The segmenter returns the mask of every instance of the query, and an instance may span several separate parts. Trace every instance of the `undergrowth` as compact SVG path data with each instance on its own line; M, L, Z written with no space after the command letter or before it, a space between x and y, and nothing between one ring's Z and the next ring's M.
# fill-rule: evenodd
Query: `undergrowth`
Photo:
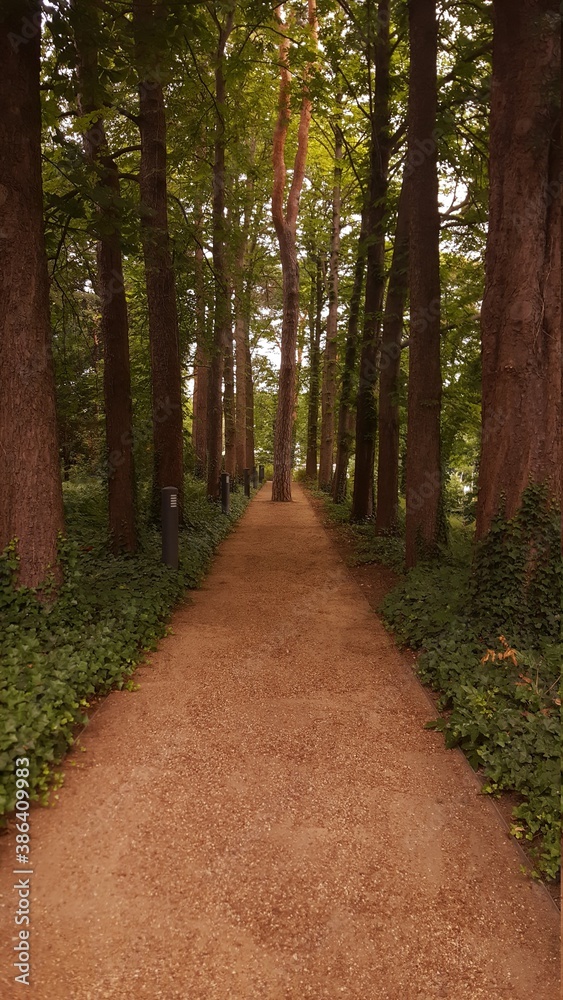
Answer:
M420 652L416 665L421 680L439 693L440 717L428 725L443 732L447 747L461 746L469 761L484 777L483 791L495 795L504 791L516 793L519 801L513 812L512 834L527 841L535 875L550 879L556 877L560 864L561 711L560 686L563 649L561 634L561 601L563 582L559 512L552 510L541 487L530 487L524 495L521 510L510 522L498 517L485 541L473 549L467 527L456 520L450 524L450 544L438 561L423 563L412 569L385 599L381 609L385 623L405 645ZM403 538L376 538L371 524L349 525L349 505L336 505L324 494L315 493L324 499L328 515L355 544L355 562L378 562L403 570Z
M90 481L65 484L66 539L60 543L65 576L57 600L41 605L31 591L13 586L17 560L13 543L0 557L0 817L14 808L16 786L15 759L21 756L29 757L31 798L43 798L48 790L54 765L72 744L76 727L86 722L89 702L113 688L131 687L131 675L146 651L155 649L158 640L165 632L168 615L186 589L198 586L218 545L244 510L247 502L241 492L231 494L231 514L225 517L218 506L207 501L203 484L188 478L185 488L186 528L180 532L180 564L177 572L161 564L161 536L155 529L143 528L139 552L133 556L112 557L107 548L106 500L102 484Z

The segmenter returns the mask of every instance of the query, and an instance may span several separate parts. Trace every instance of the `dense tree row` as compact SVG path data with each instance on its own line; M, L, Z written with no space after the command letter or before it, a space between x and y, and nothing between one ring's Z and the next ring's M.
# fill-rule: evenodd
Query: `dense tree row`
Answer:
M379 534L399 531L400 496L406 497L406 564L434 553L446 534L447 492L463 473L472 482L478 472L477 537L485 537L497 512L516 513L528 482L546 483L553 503L561 500L561 267L560 14L557 0L494 0L493 4L427 0L312 0L271 5L263 0L221 0L189 4L166 0L71 0L57 5L31 0L3 0L0 9L0 195L2 203L0 426L0 550L17 536L22 584L37 586L57 567L57 537L64 530L62 480L76 468L106 478L112 551L136 550L139 490L150 480L152 518L157 517L160 488L183 485L186 467L205 480L209 497L215 500L222 467L235 483L260 459L273 461L273 500L291 500L292 467L299 466L339 503L350 493L353 519L373 518Z

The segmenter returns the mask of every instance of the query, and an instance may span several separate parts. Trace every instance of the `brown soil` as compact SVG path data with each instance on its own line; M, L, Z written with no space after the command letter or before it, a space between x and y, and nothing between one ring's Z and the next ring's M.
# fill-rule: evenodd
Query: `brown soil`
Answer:
M55 808L32 810L32 987L14 986L14 834L0 842L0 990L3 1000L27 995L35 1000L228 1000L435 1000L555 1000L559 992L557 913L545 891L520 873L521 858L459 754L445 749L440 735L422 728L432 714L427 699L346 568L299 486L292 504L270 504L267 484L221 549L204 587L173 616L173 631L138 674L139 692L115 692L102 703L65 768L66 780Z

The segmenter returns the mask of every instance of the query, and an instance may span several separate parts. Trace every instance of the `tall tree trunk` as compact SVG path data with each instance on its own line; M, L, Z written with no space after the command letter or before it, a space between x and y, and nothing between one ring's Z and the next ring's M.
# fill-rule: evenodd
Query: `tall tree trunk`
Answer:
M298 133L298 143L294 163L293 175L285 212L283 207L286 172L284 153L290 117L291 103L290 97L291 77L288 64L290 39L285 32L285 25L279 25L282 34L279 51L280 73L279 111L273 139L273 158L274 178L272 200L272 216L279 244L283 278L283 309L280 376L274 439L274 473L272 491L272 501L291 501L292 434L295 411L295 386L296 370L295 359L299 318L299 269L296 248L296 227L300 196L305 172L312 105L307 84L304 84ZM312 39L317 42L316 0L308 0L308 21Z
M349 311L338 419L336 463L332 493L335 503L342 503L346 497L348 464L354 439L354 405L355 399L354 384L358 343L360 310L366 259L367 211L365 207L363 212Z
M226 94L224 63L226 45L234 24L234 2L231 2L223 23L219 28L219 33L215 69L215 100L216 114L213 177L213 260L215 284L214 333L209 376L208 399L208 465L207 488L208 496L216 499L219 495L219 485L222 460L222 384L227 343L230 332L230 309L225 244L225 189L226 181L225 158L226 143L225 124Z
M530 482L547 483L551 496L561 501L561 182L559 88L561 26L557 1L496 0L494 9L493 78L490 125L490 208L485 289L481 317L482 343L482 437L477 516L477 538L486 534L497 512L512 517L520 506L522 493Z
M390 152L389 117L390 57L389 16L389 0L379 0L377 18L376 63L376 79L374 105L371 120L371 130L367 265L365 306L356 421L356 452L354 482L351 518L358 521L372 515L375 448L377 425L377 413L375 392L385 277L385 230L387 207L388 168Z
M315 275L311 282L311 297L309 315L310 336L309 341L310 368L307 431L306 474L308 479L315 481L317 476L318 432L320 364L320 345L322 329L323 279L322 262L320 256L317 258Z
M18 583L28 587L40 587L52 571L56 582L62 580L57 555L57 537L64 528L61 478L56 427L55 394L48 293L49 283L43 231L41 159L40 58L41 11L39 2L6 2L0 22L0 173L2 185L2 266L0 270L0 552L17 537ZM22 39L22 24L33 24L35 32Z
M246 428L246 467L252 472L255 465L254 415L254 390L252 366L252 362L249 341L249 332L247 326L245 339L246 355L246 415L247 419Z
M337 343L340 234L342 157L343 153L343 136L339 124L334 125L335 144L335 155L331 241L329 269L329 307L327 321L323 374L321 436L320 443L319 478L318 484L320 489L329 492L331 488L333 468L335 425Z
M195 462L195 475L202 480L206 476L207 458L207 418L209 363L207 345L205 307L205 286L203 270L204 263L203 240L203 217L201 207L199 204L196 211L197 244L195 251L195 279L196 347L194 370L193 418L192 434Z
M394 245L383 320L380 366L379 410L379 437L376 516L375 528L378 535L396 531L398 512L399 472L399 403L398 399L403 321L408 288L409 219L407 182L403 180L399 202Z
M119 215L120 185L117 165L110 155L103 120L100 116L84 133L85 154L98 172L98 188L101 194L97 213L101 234L97 244L97 289L101 311L101 332L104 360L103 377L108 485L109 527L112 550L116 554L122 551L133 552L136 548L136 528L135 477L133 443L133 421L129 345L128 315L122 264L120 219ZM99 24L96 5L79 8L75 0L71 8L78 61L79 102L81 114L92 115L100 111L103 101L99 80L97 41Z
M238 481L242 480L244 470L246 466L246 442L247 402L246 398L247 386L246 355L247 342L246 331L246 322L243 310L243 304L239 302L236 307L235 330L235 358L236 380L235 419L235 443L236 463L235 474Z
M225 470L228 474L231 482L234 482L236 467L236 440L235 417L235 394L233 341L231 320L229 316L229 328L226 332L224 371L224 397L223 401L225 434Z
M150 343L154 454L152 514L156 520L160 514L160 495L162 487L173 486L178 488L180 519L183 511L183 449L182 384L175 279L171 256L168 225L166 163L166 124L164 96L159 70L164 44L166 4L149 0L133 0L133 23L139 79L139 122L141 141L140 177L141 227L146 280Z
M408 567L414 566L419 555L430 556L436 551L440 529L441 465L440 457L440 419L442 387L440 361L440 295L439 244L440 228L438 200L437 153L435 140L428 138L435 135L437 100L437 32L436 0L409 0L410 56L408 163L410 210L410 332L406 478L406 562ZM421 149L425 155L420 163Z
M235 267L235 356L236 378L235 424L236 478L242 482L244 470L246 466L246 431L247 409L246 399L247 385L247 376L246 365L250 315L251 286L249 281L245 279L248 265L249 235L252 196L254 187L253 177L250 173L245 182L244 218ZM254 164L255 144L251 138L250 149L250 167Z

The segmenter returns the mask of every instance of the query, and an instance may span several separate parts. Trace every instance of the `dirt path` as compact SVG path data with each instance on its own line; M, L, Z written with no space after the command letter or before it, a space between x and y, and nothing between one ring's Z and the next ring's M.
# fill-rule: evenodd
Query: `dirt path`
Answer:
M343 564L300 489L291 505L271 505L266 485L220 551L204 587L173 617L174 632L137 676L142 688L137 693L114 693L101 705L81 741L87 752L74 752L57 807L32 812L32 987L13 985L14 835L0 840L0 995L3 1000L26 996L39 1000L228 1000L435 1000L554 1000L558 996L557 913L544 892L520 873L521 859L458 753L444 750L441 736L421 728L430 715L426 699Z

